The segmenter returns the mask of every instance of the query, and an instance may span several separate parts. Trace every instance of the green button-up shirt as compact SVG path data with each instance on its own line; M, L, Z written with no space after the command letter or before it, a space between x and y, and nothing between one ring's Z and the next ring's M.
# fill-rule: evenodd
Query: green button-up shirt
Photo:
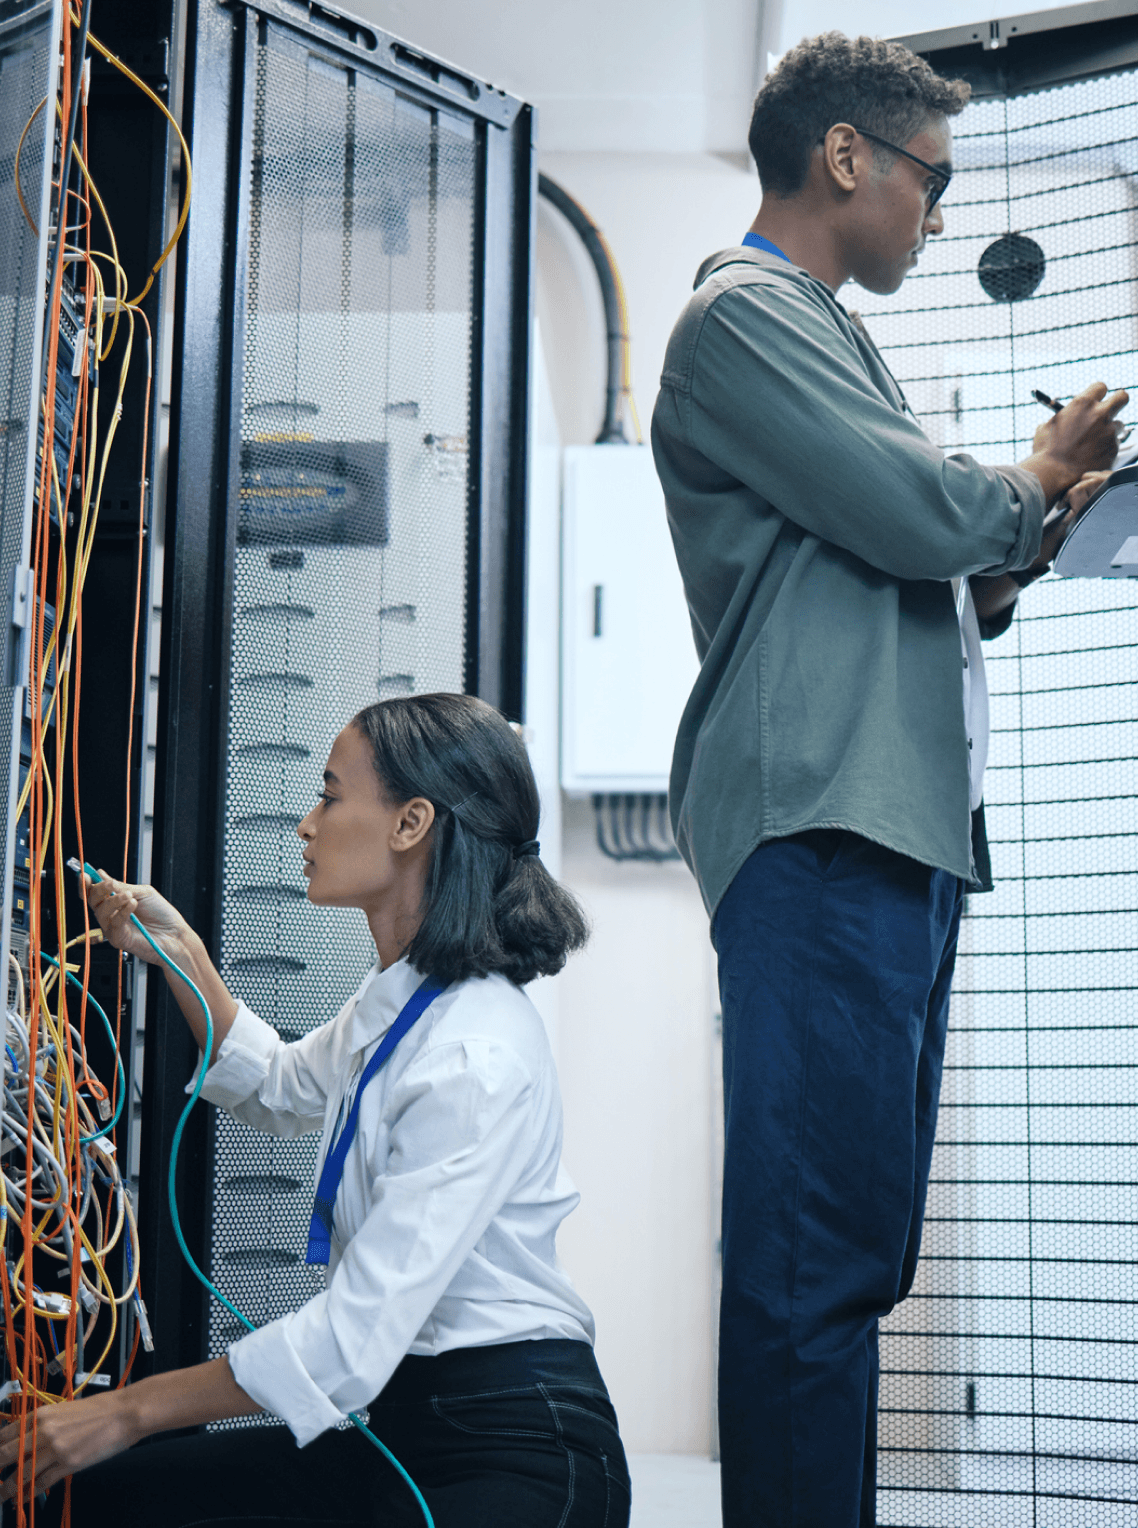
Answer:
M708 259L669 341L651 437L702 668L679 725L669 792L675 835L712 915L737 871L760 842L814 828L843 828L981 887L987 878L981 829L974 859L960 636L950 579L1025 567L1038 553L1046 501L1039 480L1021 468L989 468L962 454L947 456L923 434L873 344L825 285L803 270L763 251L737 247Z

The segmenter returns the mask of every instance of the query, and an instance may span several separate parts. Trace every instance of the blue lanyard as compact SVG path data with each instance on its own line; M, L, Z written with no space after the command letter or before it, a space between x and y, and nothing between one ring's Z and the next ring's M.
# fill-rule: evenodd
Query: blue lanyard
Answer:
M356 1134L361 1098L366 1087L383 1065L399 1042L444 988L427 978L414 992L386 1034L363 1071L351 1108L325 1160L318 1183L308 1236L305 1263L327 1266L330 1256L334 1206L342 1178L347 1154Z
M775 255L791 264L789 258L777 245L752 231L748 231L741 241L743 246L759 249Z

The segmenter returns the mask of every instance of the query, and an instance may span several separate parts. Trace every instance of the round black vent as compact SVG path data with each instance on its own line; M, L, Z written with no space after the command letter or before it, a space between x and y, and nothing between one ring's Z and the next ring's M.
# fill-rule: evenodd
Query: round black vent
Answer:
M996 240L982 253L978 270L979 280L986 294L993 300L999 302L1016 302L1031 296L1039 286L1045 271L1045 256L1040 246L1031 238L1018 233L1009 233Z

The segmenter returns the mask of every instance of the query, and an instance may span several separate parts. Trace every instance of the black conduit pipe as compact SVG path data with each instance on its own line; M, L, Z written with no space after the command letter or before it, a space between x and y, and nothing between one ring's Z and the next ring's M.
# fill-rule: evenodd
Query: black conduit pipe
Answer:
M625 341L621 321L616 279L610 256L592 220L576 200L546 174L539 174L538 183L539 194L547 199L568 220L583 242L595 269L601 289L607 332L607 373L604 421L595 443L627 443L621 420L621 398L623 390L623 346Z

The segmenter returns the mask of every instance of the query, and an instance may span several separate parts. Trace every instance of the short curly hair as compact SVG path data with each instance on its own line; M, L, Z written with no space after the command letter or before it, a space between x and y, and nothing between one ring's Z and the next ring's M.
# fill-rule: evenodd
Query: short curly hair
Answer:
M900 44L862 36L852 39L834 30L803 41L786 54L765 81L755 101L748 141L764 191L783 198L796 195L805 183L813 150L834 123L847 122L903 146L935 117L961 113L970 98L970 86L964 80L947 80L937 75L927 62Z

